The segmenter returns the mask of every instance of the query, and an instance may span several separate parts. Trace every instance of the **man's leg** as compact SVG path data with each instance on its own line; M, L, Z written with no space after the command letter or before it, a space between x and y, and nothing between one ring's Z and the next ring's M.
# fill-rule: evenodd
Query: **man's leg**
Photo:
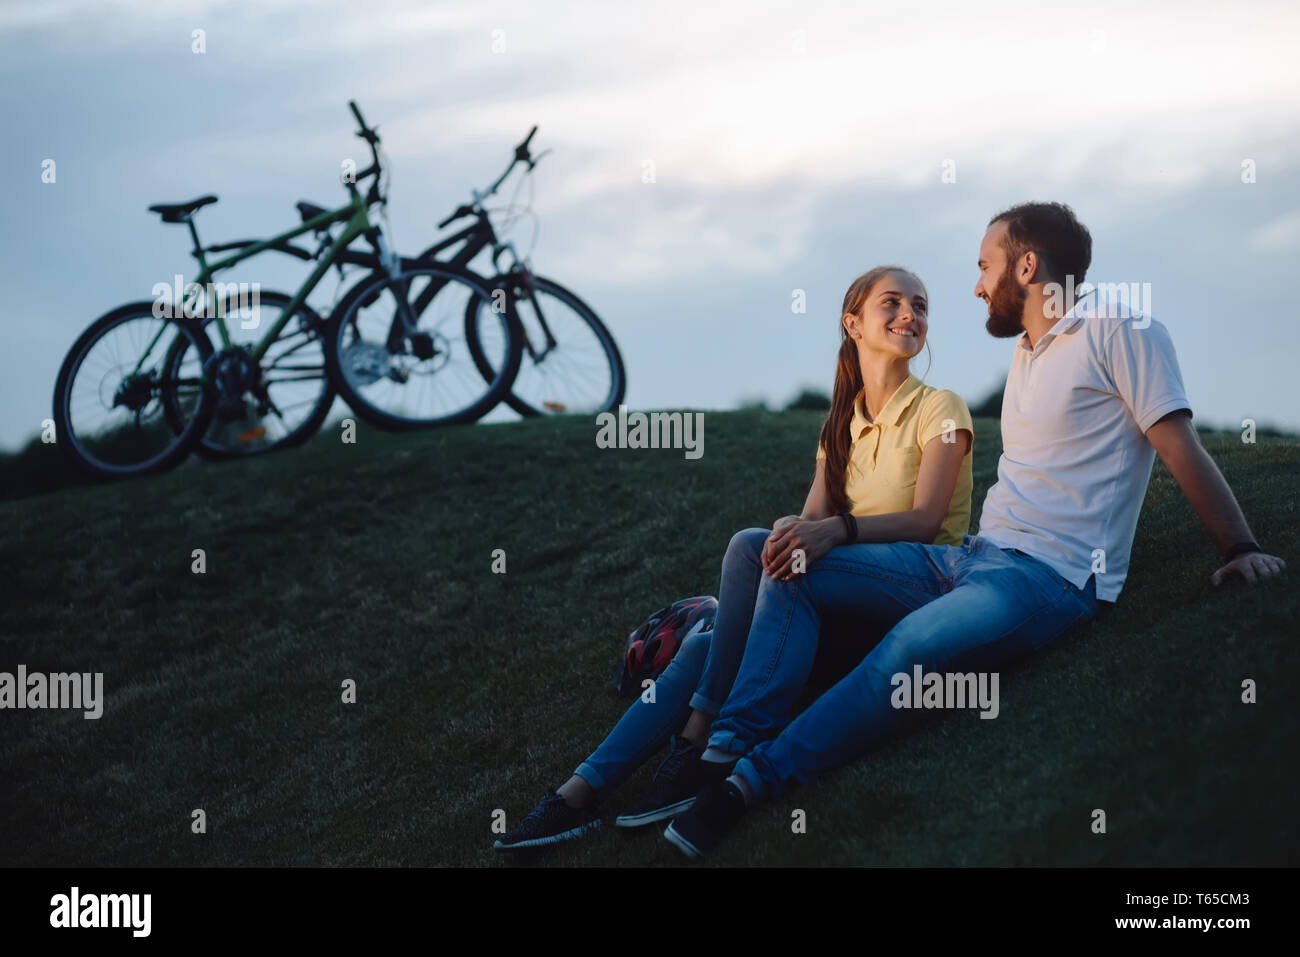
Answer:
M994 670L1006 662L1054 643L1096 614L1095 583L1080 591L1036 559L980 541L977 547L956 563L953 590L904 617L854 669L786 727L775 739L758 744L735 768L756 800L779 793L789 784L845 762L877 743L901 715L891 704L894 674L912 675L916 664L925 672Z
M761 577L752 623L736 680L709 736L709 748L737 755L746 754L758 741L774 735L785 725L815 661L822 616L828 612L851 614L861 621L864 647L905 615L941 596L952 587L951 562L967 548L904 543L841 546L833 549L804 574L787 582Z

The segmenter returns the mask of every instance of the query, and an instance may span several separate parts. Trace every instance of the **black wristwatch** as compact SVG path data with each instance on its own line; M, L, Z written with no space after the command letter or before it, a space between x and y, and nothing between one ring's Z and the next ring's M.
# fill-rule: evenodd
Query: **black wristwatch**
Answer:
M856 518L848 510L837 514L844 526L849 538L845 544L853 544L858 542L858 528Z
M1230 547L1224 554L1224 559L1225 563L1230 562L1240 555L1256 552L1261 552L1264 550L1256 543L1251 541L1236 544Z

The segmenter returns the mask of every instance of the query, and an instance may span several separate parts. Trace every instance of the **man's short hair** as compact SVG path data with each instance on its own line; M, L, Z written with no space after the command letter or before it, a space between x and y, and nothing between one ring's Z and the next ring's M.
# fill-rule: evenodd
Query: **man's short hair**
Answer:
M1074 275L1076 285L1083 282L1091 260L1091 235L1067 204L1054 203L1025 203L1014 206L994 216L989 222L990 227L999 222L1007 222L1008 230L1003 244L1011 264L1027 252L1033 251L1042 263L1049 279L1064 283L1066 275Z

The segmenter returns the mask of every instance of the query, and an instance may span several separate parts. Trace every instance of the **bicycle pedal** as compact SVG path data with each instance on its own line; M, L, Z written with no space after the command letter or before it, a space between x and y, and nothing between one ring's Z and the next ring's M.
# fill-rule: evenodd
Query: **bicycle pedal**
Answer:
M267 432L266 427L260 427L255 429L242 433L237 437L237 441L241 443L246 443L265 436Z

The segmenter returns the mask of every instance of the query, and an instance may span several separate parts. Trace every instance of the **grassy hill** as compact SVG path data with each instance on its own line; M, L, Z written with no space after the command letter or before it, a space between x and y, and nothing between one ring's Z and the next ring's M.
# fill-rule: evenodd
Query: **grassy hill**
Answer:
M106 703L98 721L65 711L0 711L4 865L516 865L490 849L493 810L515 824L545 789L563 781L624 710L607 685L627 632L652 610L681 596L716 591L721 555L732 532L799 509L806 489L821 412L706 414L705 456L692 462L675 450L597 450L591 419L550 420L392 436L362 430L357 445L342 445L333 429L297 452L220 466L189 465L162 477L0 503L0 577L6 597L0 622L0 671L103 671ZM1129 584L1113 614L1003 677L999 720L947 714L750 814L712 865L1296 865L1296 762L1300 683L1296 638L1297 442L1269 437L1245 446L1235 434L1205 437L1262 541L1293 565L1280 583L1209 587L1216 553L1170 477L1157 463L1143 512ZM610 815L602 832L535 857L548 865L681 865L685 860L653 830L616 833ZM977 421L975 523L999 453L996 422ZM648 766L606 808L614 813L638 797ZM1092 809L1107 810L1108 834L1090 833ZM1259 703L1241 704L1241 681L1257 680ZM807 811L807 834L791 834L792 809ZM190 833L192 809L205 809L208 833ZM194 548L206 550L207 574L190 573ZM357 704L341 704L340 684L356 680ZM506 551L507 574L492 574L493 549Z

